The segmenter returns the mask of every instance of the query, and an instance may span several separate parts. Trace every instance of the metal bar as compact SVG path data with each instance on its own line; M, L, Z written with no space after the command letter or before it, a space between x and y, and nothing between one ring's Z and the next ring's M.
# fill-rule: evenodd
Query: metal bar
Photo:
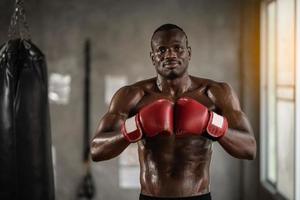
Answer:
M84 161L88 161L90 148L89 145L90 141L90 42L88 38L85 43L84 55L85 57L84 80L84 126L84 134L83 143L84 141L83 148L84 146L83 153L83 157Z

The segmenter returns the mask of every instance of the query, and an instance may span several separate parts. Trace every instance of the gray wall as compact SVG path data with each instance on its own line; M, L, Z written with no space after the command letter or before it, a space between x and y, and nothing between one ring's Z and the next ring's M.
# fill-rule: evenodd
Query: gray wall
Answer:
M108 109L104 102L104 78L105 74L128 76L130 83L134 82L139 78L148 78L156 75L149 59L150 38L155 28L164 23L175 23L182 27L187 33L192 49L192 60L190 64L190 74L230 83L243 100L255 89L249 86L247 92L243 92L241 66L251 65L251 58L248 62L246 57L241 57L244 48L250 47L242 41L247 41L247 37L253 37L247 32L257 27L244 28L242 22L248 7L257 11L256 1L252 1L228 0L166 0L162 1L132 0L123 1L95 0L85 1L75 0L71 1L53 0L27 0L26 6L33 39L47 56L49 73L56 72L71 75L72 79L70 104L63 106L51 104L52 136L54 145L56 149L56 195L58 200L69 200L74 199L77 187L84 173L84 167L81 163L83 119L83 68L84 64L83 47L86 38L90 38L92 42L92 70L91 85L92 96L91 111L91 126L94 131L100 118ZM242 161L233 158L224 152L216 142L214 148L213 160L211 166L211 176L212 180L211 189L214 200L238 200L256 195L257 188L245 189L245 180L256 183L251 174L255 174L256 164L246 164ZM93 164L93 174L95 178L97 187L97 199L137 199L139 190L126 190L118 188L118 158L112 160ZM11 0L0 0L0 39L3 43L6 39L6 32L13 6ZM258 104L246 103L249 113L253 107L258 109ZM256 128L258 122L252 117ZM242 34L246 32L250 35Z

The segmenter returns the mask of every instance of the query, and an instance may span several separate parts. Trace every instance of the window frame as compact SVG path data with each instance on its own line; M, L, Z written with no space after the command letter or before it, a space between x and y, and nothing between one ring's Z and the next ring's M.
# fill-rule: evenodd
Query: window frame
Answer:
M267 156L268 141L266 132L268 129L267 117L268 113L267 100L267 94L266 90L267 84L268 62L267 51L268 45L267 26L268 14L267 10L270 3L275 2L277 11L277 0L262 0L260 14L261 12L260 27L260 39L261 37L260 46L260 67L261 65L260 76L261 80L260 85L260 109L261 113L260 122L260 158L261 156L259 170L260 168L260 193L261 199L268 199L272 200L283 199L287 199L281 194L280 194L276 187L272 182L268 181L267 172L268 167L266 162ZM296 43L295 48L295 88L294 92L295 96L294 104L295 108L295 125L294 129L295 133L294 148L295 169L294 171L295 175L295 179L294 192L295 200L300 200L300 190L296 188L300 188L300 123L296 123L300 121L300 0L295 0L295 39ZM276 27L277 25L277 19L276 21Z
M295 4L296 10L295 9L296 20L295 18L296 23L296 27L295 32L296 30L295 39L296 43L295 48L295 97L295 108L296 112L295 121L295 149L296 147L295 154L295 200L300 200L300 148L300 123L296 123L300 121L300 0L296 0Z
M270 192L272 196L276 194L276 189L273 183L268 181L267 176L267 162L265 162L265 158L267 158L267 147L268 143L266 131L267 131L268 127L267 121L268 109L266 105L267 97L266 89L267 85L267 64L268 66L267 47L268 46L267 29L268 25L267 20L268 15L267 10L267 6L271 3L277 0L266 0L261 2L261 27L260 31L261 41L260 47L261 51L261 61L260 59L261 72L260 97L261 95L260 104L261 115L260 122L261 126L260 127L260 153L261 157L260 166L260 183L262 184L263 188Z

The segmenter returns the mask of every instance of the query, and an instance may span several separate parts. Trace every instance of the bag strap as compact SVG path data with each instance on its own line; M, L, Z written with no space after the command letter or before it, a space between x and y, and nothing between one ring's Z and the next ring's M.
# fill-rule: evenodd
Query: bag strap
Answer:
M9 40L11 40L19 38L27 40L30 40L31 35L30 37L29 27L27 22L26 17L24 6L24 1L22 0L16 0L14 13L13 14L11 18L11 20L8 32L8 36Z

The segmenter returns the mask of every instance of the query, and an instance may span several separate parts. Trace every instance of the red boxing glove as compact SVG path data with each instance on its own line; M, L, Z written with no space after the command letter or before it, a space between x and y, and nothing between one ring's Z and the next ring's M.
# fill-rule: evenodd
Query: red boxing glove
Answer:
M175 107L175 127L176 125L175 131L178 136L190 134L202 135L207 137L213 140L217 140L225 134L228 128L228 124L226 118L208 110L205 106L195 100L190 98L184 97L177 100Z
M132 117L127 119L121 126L121 132L129 142L135 142L139 141L142 137L143 133L148 137L152 137L158 134L162 134L171 135L173 132L173 102L169 100L165 99L160 99L142 108L139 113Z

